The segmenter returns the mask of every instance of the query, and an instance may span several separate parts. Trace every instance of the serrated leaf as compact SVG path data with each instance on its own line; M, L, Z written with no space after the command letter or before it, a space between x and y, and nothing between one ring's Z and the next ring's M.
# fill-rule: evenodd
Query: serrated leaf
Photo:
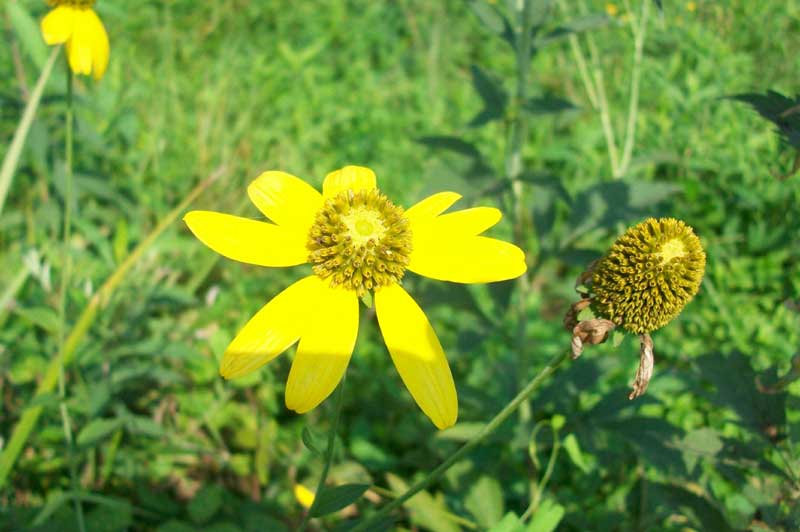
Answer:
M99 441L103 439L122 426L122 419L117 418L111 419L97 419L92 421L81 429L77 437L76 441L79 446L90 446L94 445Z
M533 515L528 525L526 532L552 532L559 524L565 513L564 507L551 499L545 499Z
M590 306L583 309L578 313L577 318L578 321L585 321L595 319L596 317L593 311Z
M579 109L575 105L565 99L549 95L531 98L526 101L523 108L528 112L535 115L556 113Z
M499 482L494 478L487 476L481 476L471 487L464 502L466 509L470 511L479 525L482 527L490 527L498 523L502 519L504 512L504 503L503 492Z
M357 501L370 486L367 484L345 484L333 487L324 487L321 492L316 497L309 511L312 517L320 517L337 511Z
M792 99L770 89L766 94L748 93L730 96L727 98L748 103L764 118L776 125L779 134L788 143L796 149L800 151L800 95Z
M470 121L469 126L474 127L482 125L494 120L503 118L507 104L508 98L506 91L498 80L488 74L487 72L477 65L472 65L471 68L474 88L481 98L485 107Z

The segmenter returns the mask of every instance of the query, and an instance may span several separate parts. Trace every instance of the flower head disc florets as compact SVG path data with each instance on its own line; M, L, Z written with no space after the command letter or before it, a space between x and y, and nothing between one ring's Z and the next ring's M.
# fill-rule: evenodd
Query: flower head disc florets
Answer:
M597 313L629 331L638 334L647 333L662 327L677 316L698 291L704 273L706 257L699 239L688 225L673 218L649 219L627 230L613 245L609 251L596 265L592 279L593 306Z
M330 278L332 286L340 286L356 291L360 297L368 291L399 282L404 275L411 252L411 230L401 207L396 206L384 195L376 189L355 191L347 190L326 201L316 216L308 237L309 262L313 265L313 272L322 279Z

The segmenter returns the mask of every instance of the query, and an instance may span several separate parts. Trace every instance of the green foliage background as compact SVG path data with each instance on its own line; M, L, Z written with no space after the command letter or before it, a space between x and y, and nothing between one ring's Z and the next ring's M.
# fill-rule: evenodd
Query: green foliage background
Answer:
M692 224L706 246L708 266L701 292L677 321L656 333L656 374L645 397L630 403L625 396L638 358L636 340L591 348L553 377L522 412L429 491L412 500L393 527L443 531L474 528L512 531L534 495L540 499L529 530L796 530L800 521L800 384L794 382L769 395L756 386L791 381L791 357L800 350L800 176L781 179L795 156L753 110L722 97L747 92L797 94L800 2L665 2L662 14L653 9L644 50L634 158L623 179L612 177L600 119L589 102L566 37L542 47L531 63L529 95L551 95L573 102L574 110L532 115L524 148L523 202L532 275L523 348L515 348L514 283L469 287L406 279L445 345L460 396L459 426L439 434L413 403L392 366L371 311L366 310L344 391L344 406L330 482L374 485L355 505L314 522L316 529L333 529L365 514L437 465L508 401L550 356L570 345L560 321L575 296L573 279L626 228L647 216L670 215ZM499 119L478 128L467 126L485 105L473 87L472 65L478 65L511 92L515 77L514 54L459 0L308 2L226 0L215 2L101 0L96 7L111 36L110 70L99 84L80 79L77 90L76 217L70 248L74 267L66 314L72 324L95 291L170 210L201 180L222 166L225 173L192 206L258 217L244 195L246 184L265 169L283 169L319 186L325 174L348 163L372 167L384 192L407 207L435 190L460 190L468 203L501 205L509 218L493 234L510 239L513 229L503 180L507 122ZM252 314L305 269L267 270L219 259L176 222L144 255L99 313L67 374L67 405L76 441L69 453L55 394L38 399L45 411L0 495L0 529L74 530L69 464L76 466L90 530L275 530L296 528L304 511L292 495L295 483L314 488L323 460L303 443L302 432L321 447L334 410L331 399L304 417L283 407L283 387L292 356L282 356L254 375L227 383L217 375L218 361L227 343ZM0 287L23 279L0 314L0 440L5 443L57 348L57 289L61 266L59 239L62 208L65 76L61 64L48 86L0 221ZM43 1L9 1L0 70L0 148L6 149L47 52L34 27L47 8ZM620 138L628 106L632 43L622 3L616 17L606 17L604 2L566 2L568 10L552 8L547 32L589 13L600 14L593 29L614 127ZM552 471L544 492L535 491L552 457ZM468 145L429 138L449 135Z

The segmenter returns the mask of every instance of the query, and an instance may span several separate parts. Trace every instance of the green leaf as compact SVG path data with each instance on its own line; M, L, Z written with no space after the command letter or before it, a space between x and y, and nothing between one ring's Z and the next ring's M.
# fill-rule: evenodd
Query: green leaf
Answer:
M503 517L504 511L504 501L502 489L499 482L494 478L487 476L482 476L471 486L464 503L466 509L470 511L475 518L478 524L482 527L490 527L499 522Z
M81 429L76 440L78 445L87 447L95 445L99 441L107 437L116 430L122 426L122 419L117 418L111 419L97 419L92 421Z
M416 139L416 141L432 148L447 150L472 158L479 159L483 157L475 145L453 136L424 136Z
M340 486L330 487L324 487L321 492L316 497L310 509L310 515L313 517L320 517L337 511L357 501L370 486L367 484L345 484Z
M452 520L442 496L435 497L423 489L403 505L409 510L411 522L433 532L459 532L459 528ZM399 477L392 474L386 474L387 481L392 491L399 495L408 489L407 483Z
M555 530L565 513L564 507L557 503L549 499L545 499L533 515L527 527L527 532L551 532Z
M562 444L568 455L574 464L580 468L583 473L588 473L591 469L585 460L582 452L581 452L579 444L575 434L570 433L563 440Z
M704 427L692 431L686 434L678 447L683 451L683 459L686 464L687 471L692 472L699 458L712 458L723 449L723 442L716 430L708 427Z
M305 426L302 431L301 436L303 443L308 450L317 455L323 456L323 453L320 446L321 442L319 440L318 436L315 435L308 426Z
M33 61L37 69L41 70L46 63L48 54L47 47L42 38L38 22L26 11L21 2L9 1L6 5L8 16L17 38L19 39L22 49L28 54Z
M469 0L468 6L486 28L495 34L502 35L508 25L508 23L505 18L495 7L490 5L484 0Z
M187 511L190 518L195 524L203 524L209 521L217 512L221 508L224 490L220 485L211 484L203 487L188 504Z
M507 93L499 81L477 65L472 65L471 69L474 87L483 101L484 107L470 122L469 126L474 127L486 124L491 121L501 119L504 117L508 99Z
M556 113L579 109L569 101L555 96L546 95L546 96L531 98L526 101L523 108L530 113L534 115Z
M488 530L488 532L525 532L525 526L518 516L514 512L509 512L497 523Z
M57 313L52 309L48 307L33 307L27 308L19 307L14 309L15 313L24 319L50 333L54 333L58 332L60 325L59 319Z

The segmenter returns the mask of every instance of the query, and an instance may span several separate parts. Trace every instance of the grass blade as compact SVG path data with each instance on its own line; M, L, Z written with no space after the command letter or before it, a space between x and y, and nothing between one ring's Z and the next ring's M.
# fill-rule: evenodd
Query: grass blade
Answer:
M54 64L61 48L60 46L53 49L41 73L34 89L26 106L19 124L15 132L7 153L0 168L0 214L2 212L6 197L23 148L28 133L35 117L46 84L52 72Z

